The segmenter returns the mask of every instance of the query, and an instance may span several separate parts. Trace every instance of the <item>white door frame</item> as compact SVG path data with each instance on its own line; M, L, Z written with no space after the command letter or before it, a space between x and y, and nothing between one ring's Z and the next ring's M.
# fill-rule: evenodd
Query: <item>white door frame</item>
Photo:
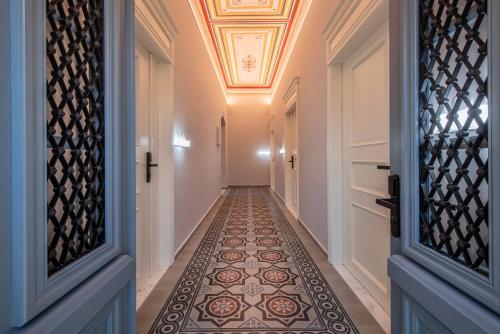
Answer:
M343 180L337 176L342 175L343 167L343 143L342 92L343 76L342 72L343 64L354 51L376 31L382 24L388 20L388 0L341 0L337 6L324 31L327 47L327 188L328 254L330 264L338 265L343 264L344 255L343 200Z
M276 116L274 113L272 116L271 114L270 129L270 149L271 153L270 172L270 186L273 191L275 191L275 185L276 163L276 129Z
M283 98L285 106L284 129L285 157L283 160L283 165L285 173L285 203L297 220L299 218L300 204L300 163L300 152L299 148L300 138L300 131L298 130L299 124L299 77L294 77L290 85L284 95ZM296 190L297 188L296 199L297 203L296 208L290 201L290 184L292 176L287 166L288 162L286 155L289 151L288 137L289 139L287 114L291 112L295 112L295 114L297 125L296 137L297 145L297 161L295 162L297 179Z
M220 127L218 127L217 137L217 144L220 148L221 160L221 191L223 191L227 188L228 160L228 140L227 142L228 133L227 118L224 113L222 113Z
M166 8L162 2L147 0L136 0L135 8L136 38L147 50L153 54L156 60L154 73L156 85L162 93L152 94L158 98L152 105L158 115L158 143L156 144L159 149L158 157L152 157L159 163L158 172L159 176L156 183L157 189L152 191L157 195L158 210L150 216L157 217L157 222L152 223L152 256L151 263L153 272L159 268L168 268L174 261L174 171L172 142L173 138L173 81L174 59L174 38L177 33L177 29ZM140 175L136 177L144 177Z

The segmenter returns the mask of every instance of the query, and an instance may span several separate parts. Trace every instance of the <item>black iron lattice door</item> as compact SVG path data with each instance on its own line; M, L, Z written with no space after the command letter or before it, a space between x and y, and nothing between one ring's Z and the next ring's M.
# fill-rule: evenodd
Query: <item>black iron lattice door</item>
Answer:
M11 332L38 333L134 333L135 316L134 201L135 194L134 173L134 139L127 135L134 132L134 1L92 0L8 0L9 48L5 52L11 55L10 90L16 98L11 100L12 145L5 163L15 166L11 175L12 239L11 259L9 291L11 297L6 299L4 323L10 318Z
M420 237L421 243L482 274L487 276L489 271L488 257L489 247L488 195L488 62L487 1L427 1L420 1L419 66L420 183Z
M47 118L47 137L48 223L47 230L49 274L52 274L104 243L105 231L104 211L105 207L104 194L104 151L105 147L104 136L104 54L103 46L104 42L104 0L76 1L59 1L47 0L46 38Z
M393 333L500 333L500 115L498 111L500 107L500 0L410 0L389 2L394 9L391 13L403 13L402 21L390 16L391 24L399 29L391 30L394 62L391 66L396 82L391 87L391 93L399 96L402 102L391 105L391 128L395 148L391 155L391 171L401 177L401 240L393 240L393 249L388 268L393 294L392 306Z

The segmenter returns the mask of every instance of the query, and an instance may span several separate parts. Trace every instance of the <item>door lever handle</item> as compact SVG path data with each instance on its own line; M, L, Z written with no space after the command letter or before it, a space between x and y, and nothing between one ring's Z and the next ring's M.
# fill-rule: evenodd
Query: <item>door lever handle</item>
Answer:
M382 170L390 170L390 166L388 165L377 165L377 169Z
M391 235L396 238L399 238L401 234L400 219L400 180L398 175L390 175L388 178L388 192L391 198L380 198L375 200L377 204L387 208L390 210L390 223Z
M152 154L151 152L147 152L146 155L146 182L149 183L151 182L151 167L157 167L160 165L152 163Z
M294 164L295 160L294 162L294 156L292 155L290 160L287 162L291 163L291 168L294 169Z

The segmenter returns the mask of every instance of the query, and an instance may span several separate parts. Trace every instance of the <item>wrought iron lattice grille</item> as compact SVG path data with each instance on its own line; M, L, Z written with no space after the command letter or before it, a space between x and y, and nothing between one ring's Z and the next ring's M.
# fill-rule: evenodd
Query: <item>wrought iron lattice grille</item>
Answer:
M420 17L419 83L420 189L420 242L425 245L484 275L489 275L488 254L489 249L488 196L488 108L487 0L424 0L419 2Z
M48 223L47 227L48 275L52 274L103 244L105 240L104 225L104 129L103 24L103 0L46 0L46 67L47 89L47 197Z

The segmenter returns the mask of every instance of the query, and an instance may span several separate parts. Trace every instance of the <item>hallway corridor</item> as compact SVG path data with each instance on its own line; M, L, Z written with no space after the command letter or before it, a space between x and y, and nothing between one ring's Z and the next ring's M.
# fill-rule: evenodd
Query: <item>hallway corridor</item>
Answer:
M267 187L238 187L229 189L221 198L181 252L176 262L167 272L138 312L137 325L138 333L324 333L384 333L380 327L326 260L325 256L307 233L270 192Z

